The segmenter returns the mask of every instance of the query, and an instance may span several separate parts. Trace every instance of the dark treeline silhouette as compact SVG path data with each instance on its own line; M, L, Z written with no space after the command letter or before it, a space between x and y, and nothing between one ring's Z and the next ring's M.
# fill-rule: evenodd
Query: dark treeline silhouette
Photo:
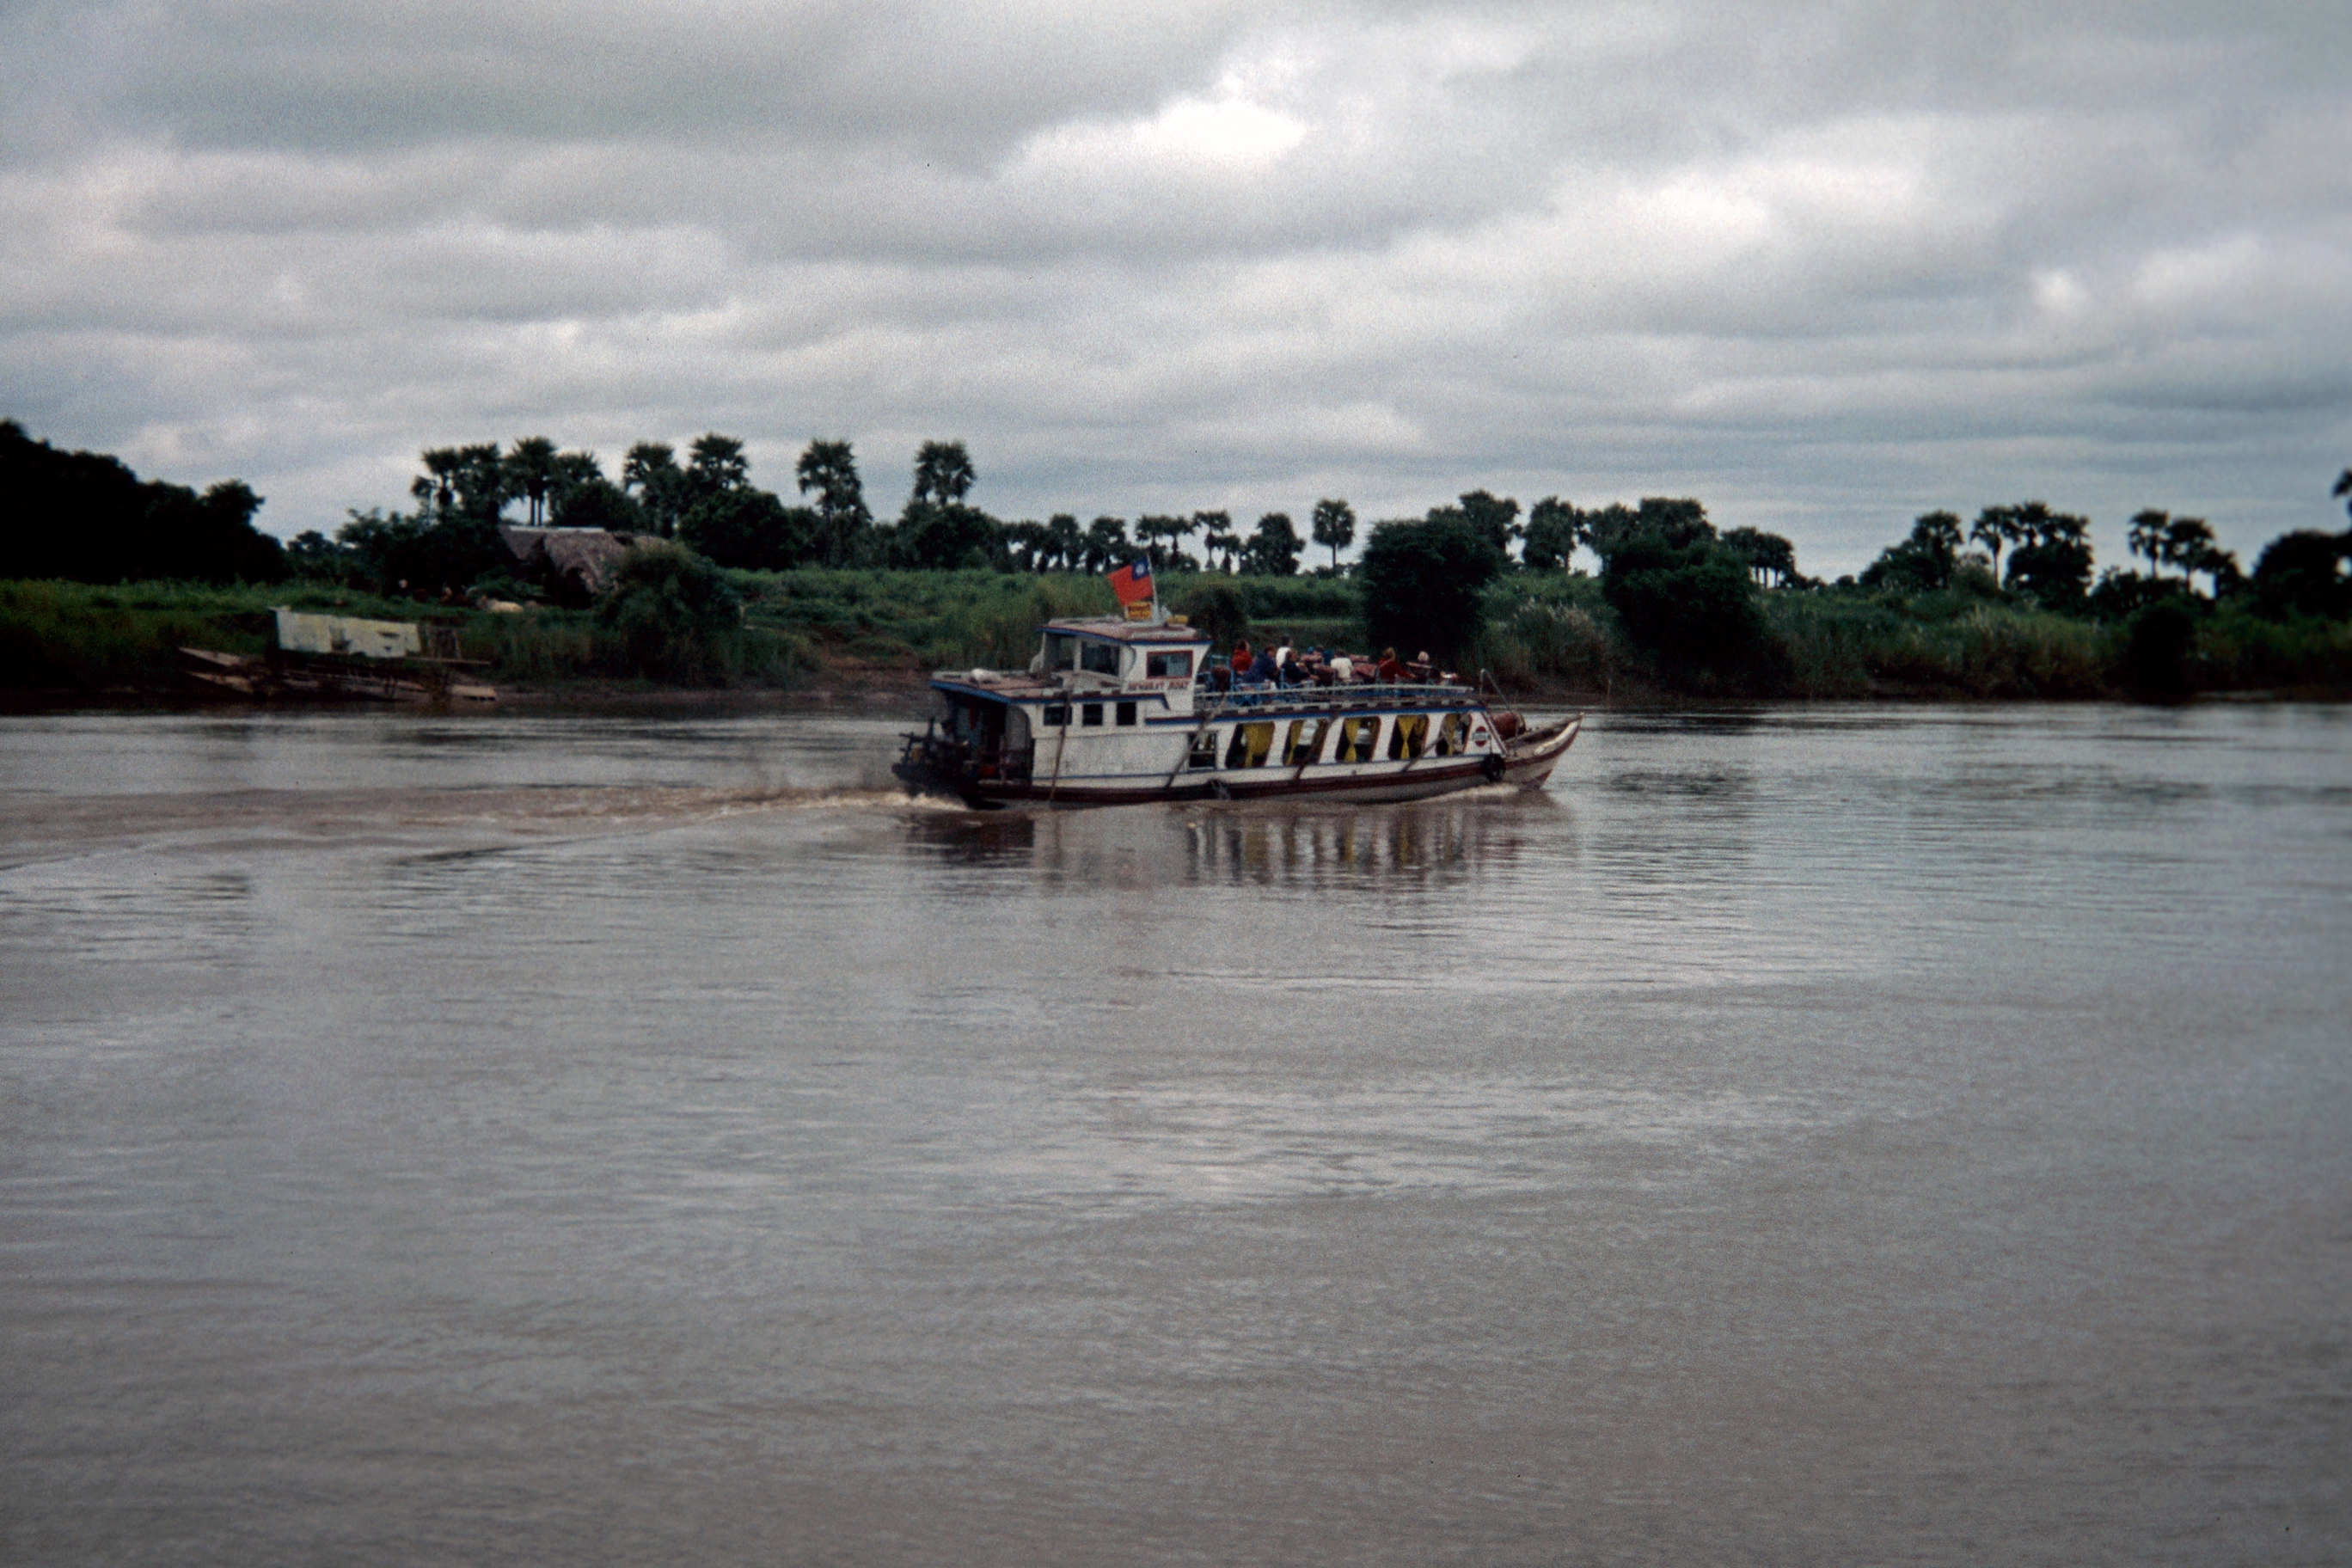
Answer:
M0 504L7 509L0 531L6 555L0 575L107 584L142 579L178 579L216 583L278 581L289 572L278 542L252 526L263 500L239 479L225 480L199 493L183 485L141 479L111 455L62 450L29 437L17 421L0 421Z

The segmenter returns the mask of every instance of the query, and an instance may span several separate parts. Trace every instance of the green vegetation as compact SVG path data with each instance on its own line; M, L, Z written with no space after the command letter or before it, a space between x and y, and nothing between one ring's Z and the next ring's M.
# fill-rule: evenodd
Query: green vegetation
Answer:
M1228 647L1238 638L1369 651L1389 644L1528 688L1652 696L2169 697L2252 689L2352 689L2352 531L2295 531L2269 542L2246 574L2202 520L2147 509L2129 521L2128 548L2148 569L2095 571L2088 521L2036 501L1924 514L1859 575L1828 584L1801 573L1789 540L1748 527L1718 532L1696 499L1655 497L1585 510L1553 495L1528 508L1480 489L1416 518L1377 522L1352 573L1337 564L1358 523L1346 500L1318 501L1310 532L1334 563L1299 575L1304 541L1287 513L1267 512L1247 535L1223 512L1003 523L967 503L978 475L961 442L925 442L898 521L875 522L847 440L812 441L797 463L798 506L752 486L742 442L713 432L693 441L684 465L666 444L633 445L614 483L590 455L540 437L425 450L410 514L357 511L331 542L317 532L255 552L252 492L234 480L196 492L142 480L110 457L58 451L0 422L0 447L36 500L100 507L113 530L37 531L18 541L18 581L0 583L0 683L22 689L163 689L173 681L180 645L255 653L268 646L270 605L452 625L491 680L541 685L595 679L697 685L787 684L812 675L1025 665L1043 620L1117 608L1098 573L1148 552L1165 602ZM515 503L532 520L618 531L568 534L530 556L499 531ZM140 570L178 580L111 582Z

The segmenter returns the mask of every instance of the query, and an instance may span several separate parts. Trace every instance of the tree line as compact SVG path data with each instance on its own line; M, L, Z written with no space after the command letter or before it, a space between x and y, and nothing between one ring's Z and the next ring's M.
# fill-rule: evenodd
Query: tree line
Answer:
M271 582L288 577L290 567L278 541L256 529L252 521L264 500L240 479L225 480L198 492L184 485L145 479L111 455L64 450L31 438L16 420L0 420L0 505L5 505L5 576L106 583L135 579Z
M850 441L813 439L798 457L791 501L752 483L743 441L712 431L679 450L656 440L633 444L612 476L592 451L562 449L545 436L423 450L406 512L353 511L333 539L308 531L283 547L253 526L263 499L236 479L197 490L139 477L112 456L59 450L0 420L0 491L15 509L8 574L108 582L136 578L276 581L295 571L422 594L495 588L515 563L497 531L519 505L525 526L583 527L676 540L719 566L774 570L803 565L1099 573L1142 553L1161 572L1293 576L1311 545L1329 553L1318 571L1337 575L1360 522L1345 499L1318 500L1303 537L1289 513L1269 510L1245 533L1226 510L1003 521L969 502L979 475L963 441L926 440L916 455L908 498L892 521L874 516ZM1634 637L1721 660L1742 646L1754 590L2001 595L2059 613L2126 618L2156 605L2237 602L2267 616L2352 616L2352 531L2294 531L2269 542L2247 573L2204 520L2146 509L2126 528L2135 567L2096 573L2088 520L2036 500L1985 507L1971 523L1948 510L1926 513L1857 576L1829 584L1802 574L1789 539L1748 527L1717 531L1696 499L1655 497L1586 509L1552 495L1528 507L1481 488L1415 518L1377 521L1359 563L1369 616L1402 639L1463 646L1445 612L1374 611L1385 595L1466 604L1500 573L1567 571L1580 550L1596 558L1606 596ZM2345 470L2333 493L2352 498L2352 469Z

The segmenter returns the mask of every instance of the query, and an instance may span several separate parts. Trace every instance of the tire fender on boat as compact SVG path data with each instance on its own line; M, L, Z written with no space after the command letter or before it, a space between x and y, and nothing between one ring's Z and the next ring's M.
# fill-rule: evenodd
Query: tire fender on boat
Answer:
M1489 753L1483 759L1482 767L1486 776L1491 783L1501 783L1505 778L1507 763L1505 754L1499 751Z

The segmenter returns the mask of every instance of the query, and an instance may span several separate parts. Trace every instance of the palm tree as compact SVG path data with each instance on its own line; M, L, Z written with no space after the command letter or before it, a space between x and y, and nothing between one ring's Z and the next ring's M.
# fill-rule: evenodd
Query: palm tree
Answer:
M1983 510L1969 529L1969 541L1986 546L1991 557L1993 573L1996 583L2000 582L2000 559L2003 546L2016 542L2018 537L2014 528L2011 508L1990 506Z
M545 437L517 438L504 459L509 477L510 493L520 494L528 499L528 517L530 527L541 526L547 495L554 472L557 450L553 443Z
M636 495L646 517L662 538L673 537L683 511L684 474L677 466L674 448L663 442L640 442L628 448L622 469L622 487Z
M589 484L604 482L604 477L593 451L580 450L557 454L551 466L548 485L548 509L551 514L562 511L570 495Z
M1339 552L1352 543L1358 518L1346 500L1328 499L1317 502L1311 520L1311 532L1314 542L1329 549L1331 552L1333 572L1337 573Z
M1080 561L1085 570L1097 573L1108 571L1127 554L1129 547L1124 520L1112 516L1098 516L1089 526L1082 541Z
M829 565L845 564L855 558L856 541L872 521L849 440L814 439L804 450L796 468L799 490L804 495L814 490L817 496L815 509L822 526L824 558Z
M914 478L914 499L919 501L928 500L941 505L961 501L976 482L976 474L971 458L962 441L926 441L919 451Z
M411 492L420 502L429 506L436 521L446 520L457 500L456 480L466 466L467 459L458 447L425 448L419 458L427 472L412 482Z
M2221 554L2211 527L2204 520L2194 518L2172 519L2166 527L2158 547L2165 562L2182 569L2185 582L2190 582L2197 572L2216 570L2214 563Z
M2168 557L2167 541L2170 521L2167 511L2150 509L2135 515L2127 528L2127 548L2132 555L2147 559L2151 567L2151 577L2158 576L2160 563Z
M691 445L688 477L698 498L741 488L748 483L748 465L741 440L712 432L697 438Z
M1063 571L1076 569L1081 560L1085 546L1085 535L1074 515L1064 513L1051 516L1046 525L1051 558Z

